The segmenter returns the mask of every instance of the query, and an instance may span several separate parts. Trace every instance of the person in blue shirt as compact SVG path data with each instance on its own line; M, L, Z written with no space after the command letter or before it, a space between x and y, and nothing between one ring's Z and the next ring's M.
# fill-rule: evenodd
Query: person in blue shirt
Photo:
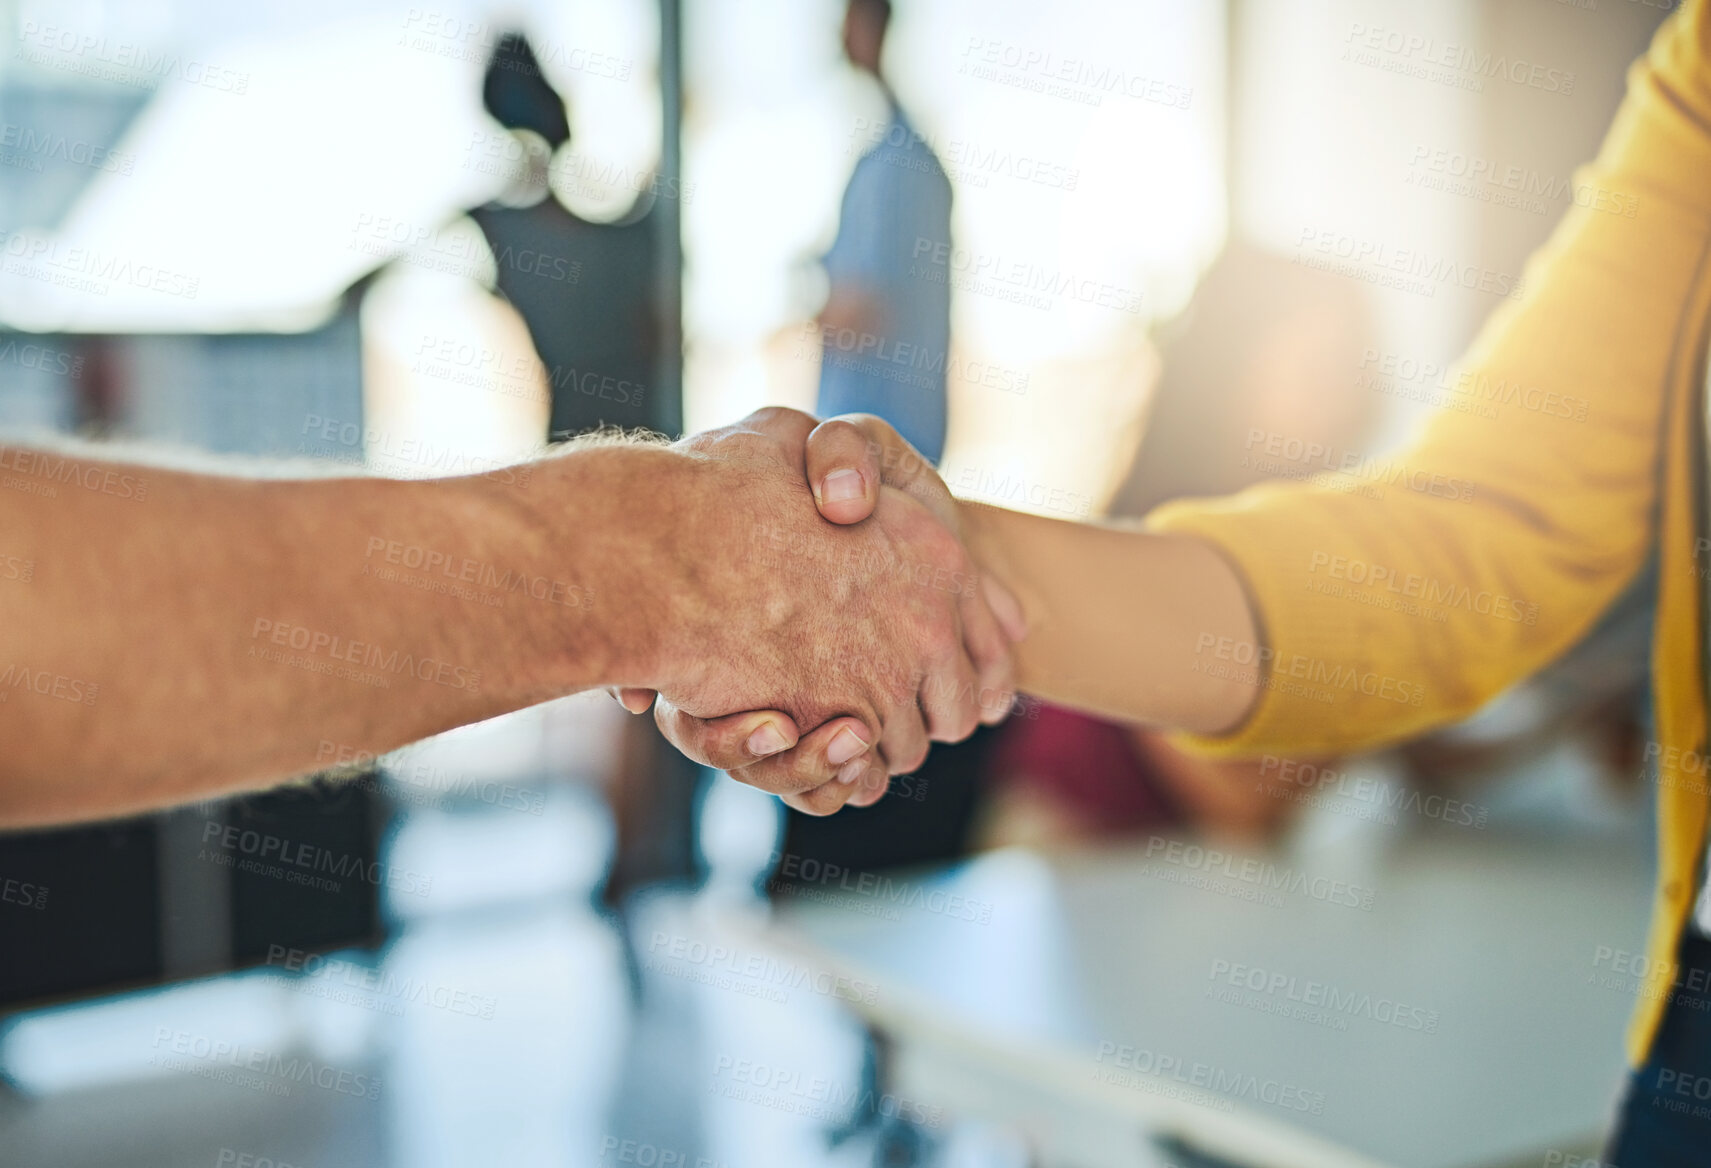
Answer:
M822 418L855 411L876 414L890 423L924 456L937 463L943 452L947 413L945 376L949 358L949 291L945 266L919 260L950 242L951 186L935 154L906 118L879 67L890 12L889 0L849 0L843 26L843 43L850 62L879 80L890 114L873 147L859 159L843 196L838 233L824 260L831 291L821 316L822 356L817 411Z

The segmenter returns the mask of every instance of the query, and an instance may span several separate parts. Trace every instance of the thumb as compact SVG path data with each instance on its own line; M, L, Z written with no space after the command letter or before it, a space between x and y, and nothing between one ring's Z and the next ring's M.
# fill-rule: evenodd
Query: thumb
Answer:
M809 435L805 449L805 470L821 516L834 523L853 524L865 519L874 511L881 482L881 470L875 446L863 431L842 419L822 423Z

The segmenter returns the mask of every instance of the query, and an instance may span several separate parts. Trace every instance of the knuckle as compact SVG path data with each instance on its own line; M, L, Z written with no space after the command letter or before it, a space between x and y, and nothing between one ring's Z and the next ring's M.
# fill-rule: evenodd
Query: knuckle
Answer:
M908 774L917 770L925 763L930 748L929 743L924 740L911 743L897 750L895 758L889 760L889 774Z
M757 764L746 768L727 769L725 773L733 780L771 794L781 793L768 780L765 770Z
M861 411L853 411L837 416L839 420L882 440L896 437L896 432L886 420L873 413Z
M737 777L746 783L768 793L778 795L794 795L805 789L805 785L797 777L792 760L788 758L772 758L753 763L742 769L741 773L732 771L733 777Z
M653 713L656 726L664 737L681 751L687 751L697 745L692 735L688 732L691 728L685 724L685 716L674 707L667 706L663 703L656 703Z
M823 788L797 794L794 800L799 810L805 813L819 817L829 816L841 808L843 800L840 794L829 789Z
M960 703L949 720L945 730L945 736L941 741L959 742L971 736L979 724L978 710L973 700Z
M800 423L813 421L811 416L800 410L791 407L771 405L759 408L752 412L745 421L756 426L763 426L770 423L783 422Z
M886 711L885 721L880 724L883 737L885 729L895 720L917 714L923 690L931 686L935 670L899 667L891 675L881 679L883 707Z
M766 760L756 760L747 750L743 740L732 731L727 729L715 734L710 733L699 745L700 753L704 755L708 765L721 769L756 767Z
M978 724L980 713L973 678L958 678L953 685L934 695L929 726L931 740L941 742L957 742L969 736Z
M988 640L976 641L969 637L967 646L970 658L981 682L988 683L1008 670L1008 648Z
M818 752L795 749L789 753L780 768L780 779L789 784L788 789L794 792L806 792L824 782L826 777L823 772Z
M895 427L884 418L871 414L860 415L863 429L870 435L877 439L888 449L895 452L897 461L903 465L899 468L906 474L916 474L924 461L911 444L904 440Z
M840 417L831 419L820 424L818 437L822 443L834 444L840 449L851 447L865 450L870 446L861 429L847 418Z
M777 446L777 440L770 434L747 431L732 431L718 440L715 448L722 456L738 458L754 458L767 454Z
M1014 681L1010 675L1006 674L982 681L978 694L979 713L986 715L1007 711L1014 701Z

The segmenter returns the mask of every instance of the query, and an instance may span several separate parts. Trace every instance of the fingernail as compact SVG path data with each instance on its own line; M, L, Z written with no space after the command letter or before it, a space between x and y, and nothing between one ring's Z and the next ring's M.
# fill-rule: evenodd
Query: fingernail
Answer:
M750 754L756 757L766 757L777 753L787 748L788 742L772 721L766 721L754 730L747 739L746 746Z
M863 480L859 471L848 469L841 469L828 474L822 481L821 502L830 503L862 498L863 493Z
M834 738L827 750L827 759L832 766L842 766L866 751L868 744L864 741L849 727L845 726Z
M850 761L837 772L836 778L839 783L846 785L853 784L862 777L866 769L866 761L859 758Z

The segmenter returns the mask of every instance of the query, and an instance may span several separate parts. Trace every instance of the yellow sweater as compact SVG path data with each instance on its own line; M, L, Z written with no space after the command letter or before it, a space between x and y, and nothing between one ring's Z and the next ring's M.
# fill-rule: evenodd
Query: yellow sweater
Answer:
M1695 551L1704 494L1703 397L1711 302L1711 0L1688 0L1630 71L1628 94L1595 160L1575 181L1619 197L1579 200L1524 270L1522 292L1494 313L1463 360L1456 382L1470 400L1502 402L1497 413L1440 411L1406 452L1354 466L1351 474L1256 487L1228 499L1167 505L1148 520L1155 529L1198 534L1223 548L1243 575L1262 621L1268 672L1257 707L1238 732L1196 744L1217 754L1340 753L1388 744L1464 716L1573 647L1657 552L1660 582L1653 659L1659 742L1660 861L1649 944L1652 969L1629 1032L1629 1059L1642 1063L1667 1005L1675 945L1691 910L1707 823L1706 704L1701 607L1705 583ZM1358 578L1366 591L1410 598L1449 614L1444 621L1358 603L1336 592ZM1289 457L1288 436L1254 436L1254 454L1270 446Z

